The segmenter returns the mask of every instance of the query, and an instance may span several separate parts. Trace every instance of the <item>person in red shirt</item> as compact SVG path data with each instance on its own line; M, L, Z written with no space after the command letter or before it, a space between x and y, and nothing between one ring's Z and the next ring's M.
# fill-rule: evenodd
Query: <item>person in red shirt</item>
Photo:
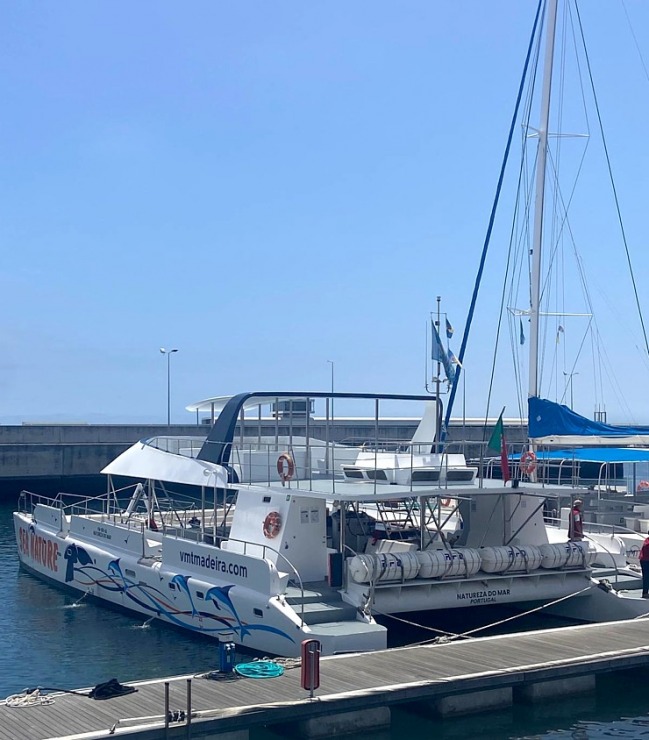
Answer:
M575 499L572 506L569 519L569 527L568 531L569 537L569 541L581 541L584 539L583 528L583 514L581 508L583 503L581 499Z
M649 598L649 535L644 541L639 554L639 559L642 572L642 598Z

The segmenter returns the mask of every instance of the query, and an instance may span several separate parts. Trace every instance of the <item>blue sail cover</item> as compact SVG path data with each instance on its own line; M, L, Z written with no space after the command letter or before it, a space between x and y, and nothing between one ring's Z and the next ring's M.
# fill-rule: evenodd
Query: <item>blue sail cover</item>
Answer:
M649 449L633 447L581 447L565 449L537 450L535 454L538 460L559 461L567 461L616 464L649 462ZM509 454L509 459L513 461L520 461L521 453Z
M606 444L610 445L623 443L630 444L649 444L649 427L632 427L614 426L590 420L572 411L569 407L536 397L531 397L528 401L529 438L549 443L561 444L572 441L584 444Z

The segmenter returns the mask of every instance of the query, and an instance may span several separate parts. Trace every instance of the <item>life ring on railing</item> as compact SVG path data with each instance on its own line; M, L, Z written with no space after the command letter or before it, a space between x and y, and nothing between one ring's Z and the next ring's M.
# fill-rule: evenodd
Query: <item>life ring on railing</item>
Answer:
M537 458L536 454L532 451L528 450L523 453L520 458L520 469L523 473L527 475L531 475L536 469L537 465Z
M444 498L446 499L440 499L440 502L441 506L446 507L450 507L451 505L451 501L453 501L449 498Z
M265 537L271 539L276 537L280 532L282 523L281 516L279 512L274 511L269 513L266 517L263 523L263 533Z
M639 481L636 487L636 492L640 492L649 490L649 481L645 480L640 480L642 481Z
M287 481L291 480L295 472L295 464L292 455L287 452L280 455L277 460L277 471L281 479L283 484Z

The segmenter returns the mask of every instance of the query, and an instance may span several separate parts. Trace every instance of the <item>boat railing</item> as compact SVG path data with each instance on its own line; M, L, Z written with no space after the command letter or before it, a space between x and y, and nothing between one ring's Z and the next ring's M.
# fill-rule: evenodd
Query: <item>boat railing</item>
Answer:
M163 436L150 437L149 439L145 440L146 444L167 453L180 455L186 457L196 458L205 443L205 436Z
M554 448L541 446L536 448L531 459L525 455L530 452L529 443L506 444L510 478L524 482L529 481L548 486L561 486L590 489L600 495L604 493L618 494L628 492L628 480L620 475L616 465L609 463L593 463L588 465L579 456L581 449L565 448L558 453ZM501 456L496 450L487 447L488 443L479 444L472 441L469 463L480 467L483 476L488 479L502 479L502 469Z
M421 490L421 485L437 488L445 488L465 481L454 478L459 474L446 475L448 471L462 467L472 479L478 472L471 473L461 451L462 443L452 443L435 453L435 442L428 442L386 438L353 446L295 437L265 441L262 439L235 441L226 450L225 458L236 477L234 482L250 485L257 484L276 485L280 482L290 488L318 490L323 481L328 481L334 494L336 482L353 482L353 478L362 479L364 483L373 483L376 488L391 483L410 486L412 490ZM432 473L426 479L426 471L437 470L438 477L434 478Z
M227 539L230 542L236 542L243 545L243 554L247 555L248 545L252 548L262 548L262 558L266 560L266 551L274 553L286 563L297 580L301 594L301 603L300 616L303 627L304 625L304 606L305 598L303 582L296 567L292 564L290 560L278 550L268 545L259 543L255 543L231 537Z
M584 521L584 528L586 532L593 534L609 534L613 535L618 534L632 534L638 536L642 536L639 532L626 526L617 524L609 524Z
M612 566L614 570L614 580L616 583L619 581L620 575L618 567L616 560L615 555L600 539L596 541L591 539L585 531L584 535L585 539L591 541L595 544L602 548L609 556L611 560Z
M20 492L18 504L19 510L25 513L30 513L34 511L35 507L39 504L59 509L63 512L67 513L79 511L79 513L92 514L99 514L103 513L102 508L105 504L106 498L106 493L100 496L90 497L86 495L65 493L59 492L54 497L25 490Z

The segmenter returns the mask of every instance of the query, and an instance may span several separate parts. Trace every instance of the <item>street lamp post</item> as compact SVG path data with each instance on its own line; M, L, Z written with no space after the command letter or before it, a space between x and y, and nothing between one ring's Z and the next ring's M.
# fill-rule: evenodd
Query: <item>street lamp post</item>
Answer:
M332 439L333 435L333 427L330 432L330 426L333 422L334 412L334 401L333 397L334 389L334 361L330 360L326 360L331 366L331 391L332 397L326 399L326 415L327 419L326 434L325 467L328 472L329 468L329 451L330 441L335 443L335 440ZM333 448L331 451L331 464L332 470L334 465L333 458ZM331 409L331 414L329 413Z
M334 361L330 360L326 360L331 366L331 392L333 395L334 391Z
M164 348L160 348L160 353L167 356L167 426L170 426L170 390L171 386L170 379L170 359L172 353L179 352L176 348L168 350Z

